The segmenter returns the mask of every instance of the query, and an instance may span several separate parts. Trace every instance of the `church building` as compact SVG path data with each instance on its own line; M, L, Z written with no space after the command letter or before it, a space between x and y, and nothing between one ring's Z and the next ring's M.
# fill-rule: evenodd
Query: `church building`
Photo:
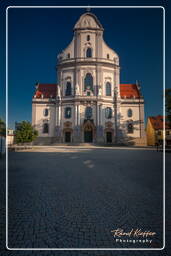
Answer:
M47 84L37 83L34 95L32 101L32 124L38 131L39 135L36 141L39 144L62 143L83 143L112 144L119 144L126 143L130 141L136 143L145 137L144 127L144 100L140 90L138 83L132 84L120 84L120 66L118 54L106 44L103 38L104 29L96 16L92 13L88 11L80 17L74 27L74 32L72 42L58 55L57 66L57 84Z

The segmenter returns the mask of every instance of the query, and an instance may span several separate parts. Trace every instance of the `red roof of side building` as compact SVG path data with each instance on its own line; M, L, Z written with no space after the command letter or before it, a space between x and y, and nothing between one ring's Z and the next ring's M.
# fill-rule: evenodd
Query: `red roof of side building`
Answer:
M162 115L158 115L158 116L149 117L149 119L152 125L155 130L162 129L163 129L163 116ZM168 129L169 129L169 126L167 122L165 124L165 128Z
M43 94L43 98L54 98L56 97L57 85L55 84L39 84L36 86L38 86L35 94L36 96L36 98L41 98Z
M51 98L49 97L55 98L56 96L57 88L56 84L38 84L38 87L36 93L35 92L36 98L41 98L43 93L43 97L46 98ZM120 92L121 98L140 98L140 93L138 89L136 84L120 84Z
M120 94L121 98L140 98L140 93L136 84L120 84Z

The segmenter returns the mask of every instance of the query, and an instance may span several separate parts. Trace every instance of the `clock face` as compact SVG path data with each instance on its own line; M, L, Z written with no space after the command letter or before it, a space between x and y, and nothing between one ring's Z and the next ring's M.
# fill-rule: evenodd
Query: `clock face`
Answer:
M92 108L91 107L87 107L85 112L85 116L88 120L89 119L92 117Z

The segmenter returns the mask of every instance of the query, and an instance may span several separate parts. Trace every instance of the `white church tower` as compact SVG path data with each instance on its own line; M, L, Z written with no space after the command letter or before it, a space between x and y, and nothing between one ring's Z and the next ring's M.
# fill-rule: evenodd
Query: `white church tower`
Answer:
M103 38L103 33L104 29L95 15L89 12L85 12L79 19L75 25L73 38L70 44L58 55L57 74L57 84L37 84L36 91L33 100L33 116L32 121L34 126L38 129L39 133L38 142L47 143L53 142L60 143L122 143L131 139L144 137L144 101L139 89L138 84L120 84L120 74L119 57L116 52L109 47L105 42Z

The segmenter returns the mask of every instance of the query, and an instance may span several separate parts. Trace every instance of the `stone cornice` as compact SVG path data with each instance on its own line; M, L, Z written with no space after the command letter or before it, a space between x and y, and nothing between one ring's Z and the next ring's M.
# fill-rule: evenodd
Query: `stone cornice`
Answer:
M85 58L79 58L77 59L72 59L61 61L61 62L57 64L56 68L59 70L64 68L67 67L81 66L95 66L99 65L107 67L117 68L117 69L119 68L120 70L120 66L116 64L111 60L111 61L101 58L102 59L98 58L93 58L89 59Z

